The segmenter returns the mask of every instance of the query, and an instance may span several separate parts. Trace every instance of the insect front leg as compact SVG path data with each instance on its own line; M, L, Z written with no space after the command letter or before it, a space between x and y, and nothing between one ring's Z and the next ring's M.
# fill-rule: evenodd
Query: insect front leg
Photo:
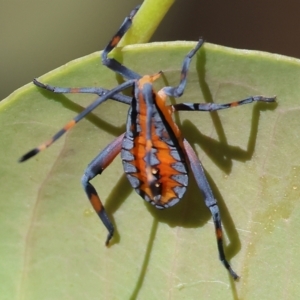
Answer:
M181 72L179 85L175 87L170 87L172 86L165 87L158 93L162 93L168 96L177 98L182 96L183 93L186 86L188 69L189 69L190 63L193 57L201 47L203 45L204 41L203 39L200 39L196 45L194 49L193 49L188 53L184 59Z
M216 234L219 257L221 261L230 274L234 280L238 279L239 277L232 269L225 256L223 245L223 238L221 218L219 209L216 198L215 200L212 190L209 184L205 175L203 167L197 156L189 143L184 138L184 146L188 158L190 163L190 166L197 184L202 193L204 197L205 204L209 209L212 215L213 220L215 228L215 234Z
M141 78L141 76L123 65L113 58L109 58L108 55L118 44L123 36L128 31L132 24L132 21L134 17L138 11L140 7L140 5L139 5L133 9L130 13L128 17L127 16L117 32L108 44L103 51L101 55L102 57L102 63L110 69L115 72L128 79L137 79Z
M114 231L114 227L112 223L106 213L105 209L95 188L90 182L95 176L102 173L105 168L110 165L114 158L120 153L124 134L122 134L111 143L98 154L88 166L85 171L81 181L84 189L94 209L107 229L108 230L108 234L105 245L108 246L109 242L113 236Z

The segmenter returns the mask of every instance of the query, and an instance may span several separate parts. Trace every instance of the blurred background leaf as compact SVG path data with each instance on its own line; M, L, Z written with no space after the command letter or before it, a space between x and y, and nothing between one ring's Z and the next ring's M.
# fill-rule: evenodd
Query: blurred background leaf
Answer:
M25 2L0 0L0 38L1 42L0 53L0 76L1 80L0 99L2 99L19 87L29 82L33 79L71 60L94 52L103 49L130 10L143 1L139 0L101 0L97 1L89 0L83 1L63 0L41 1L29 0ZM202 35L208 42L243 49L260 50L292 56L300 58L300 41L297 30L299 23L300 1L288 1L274 0L270 6L270 0L252 1L229 1L223 2L199 0L190 0L186 1L175 1L173 5L154 35L151 41L196 40ZM152 14L152 18L156 18L156 14Z

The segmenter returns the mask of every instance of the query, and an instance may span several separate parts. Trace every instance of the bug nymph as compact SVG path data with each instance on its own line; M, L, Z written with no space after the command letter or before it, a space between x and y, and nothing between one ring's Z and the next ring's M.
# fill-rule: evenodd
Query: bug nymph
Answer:
M123 163L125 173L132 186L140 196L158 208L167 208L177 203L182 197L188 184L187 167L183 150L183 142L177 125L171 121L171 111L165 104L165 98L162 92L159 94L153 90L152 82L159 77L160 73L153 76L145 76L140 79L135 86L135 91L128 114L126 128L126 132L122 144L121 156Z
M204 43L203 39L199 40L195 47L187 54L183 61L179 85L175 87L167 86L155 93L153 86L153 82L160 77L161 72L153 75L141 76L112 58L108 58L108 53L112 51L132 24L132 20L139 9L139 5L131 12L102 53L102 63L110 69L128 80L113 89L109 90L97 87L71 88L56 87L42 83L35 79L33 83L39 87L57 93L88 93L95 94L99 97L77 116L69 122L49 140L25 154L19 161L23 162L50 146L60 137L103 102L110 99L129 105L128 115L126 125L126 132L115 139L98 154L87 167L82 178L82 185L88 198L96 212L108 231L106 246L114 235L114 227L108 216L96 190L90 181L105 170L118 154L121 154L124 171L131 185L142 198L159 209L171 207L181 200L187 188L188 182L188 164L206 204L212 215L220 260L229 272L233 279L237 279L238 275L233 271L225 256L223 245L221 218L219 208L203 169L202 165L192 147L182 136L177 126L172 119L172 113L176 111L211 111L225 109L258 101L267 102L275 102L275 97L254 96L238 101L226 104L204 103L182 103L171 105L166 105L166 100L168 96L176 98L181 97L185 89L187 73L191 60ZM133 97L129 97L119 93L128 88L133 88Z

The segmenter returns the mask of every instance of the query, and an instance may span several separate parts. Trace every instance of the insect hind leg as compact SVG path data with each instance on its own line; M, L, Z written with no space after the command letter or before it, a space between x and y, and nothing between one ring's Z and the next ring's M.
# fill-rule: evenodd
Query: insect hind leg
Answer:
M214 197L210 186L205 175L204 170L201 163L195 153L190 144L184 138L184 147L190 163L190 166L194 175L196 182L204 197L205 204L209 209L212 215L213 220L215 228L215 232L216 236L219 255L219 258L234 280L236 280L240 277L234 272L226 258L224 251L223 244L223 238L221 218L219 208L216 200Z

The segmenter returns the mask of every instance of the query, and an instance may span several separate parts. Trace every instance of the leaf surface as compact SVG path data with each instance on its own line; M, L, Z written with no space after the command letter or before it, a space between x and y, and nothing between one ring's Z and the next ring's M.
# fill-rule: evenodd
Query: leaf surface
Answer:
M192 176L187 193L179 204L172 208L160 211L147 204L133 191L123 173L120 156L93 182L116 228L116 233L109 248L104 247L107 231L92 209L81 187L80 180L86 166L107 144L124 131L127 109L126 105L109 100L98 108L50 148L25 163L18 164L17 159L27 151L47 140L66 123L97 97L90 95L59 95L40 90L32 84L25 85L0 103L1 187L0 224L0 293L4 299L268 299L294 299L299 293L299 243L298 234L300 227L300 155L300 117L300 62L295 59L258 52L235 50L206 43L191 64L186 91L177 102L206 102L225 103L256 95L277 96L278 104L254 104L213 113L197 112L183 112L174 116L183 134L192 144L204 166L221 210L225 235L225 249L233 268L242 278L234 284L219 261L211 216L205 206ZM156 87L178 84L182 59L195 44L190 41L129 46L116 53L117 59L141 74L151 74L163 70L164 75ZM101 65L98 52L69 63L39 78L42 82L63 87L97 86L111 88L121 82L119 77Z

